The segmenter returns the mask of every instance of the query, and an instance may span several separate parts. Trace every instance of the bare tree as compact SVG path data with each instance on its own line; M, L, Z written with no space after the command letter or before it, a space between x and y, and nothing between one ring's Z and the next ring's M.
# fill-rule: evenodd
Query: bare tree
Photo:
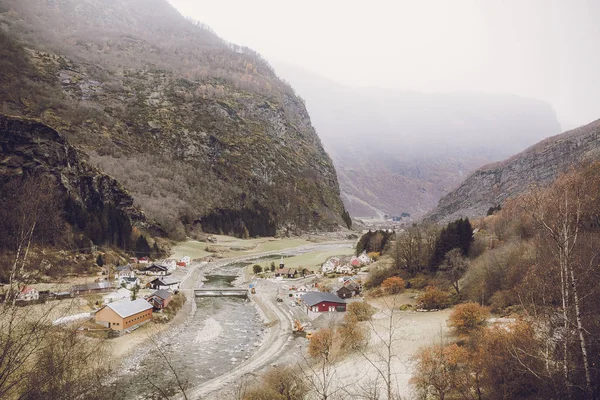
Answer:
M364 359L374 368L377 373L378 378L374 382L378 385L379 379L382 381L385 389L385 398L389 400L394 400L400 398L397 392L397 381L393 363L398 357L396 350L396 344L402 337L399 324L401 320L399 308L399 300L397 296L382 299L386 307L381 310L385 315L382 324L377 324L377 320L371 320L368 322L370 326L372 335L370 341L372 350L368 352L368 348L358 350Z
M546 240L559 268L560 282L561 306L563 321L563 376L567 387L571 386L571 380L569 368L569 354L568 337L572 327L576 329L585 379L586 395L591 398L594 394L592 383L585 327L581 312L581 303L580 282L581 265L578 265L577 258L581 251L579 246L586 214L595 214L596 206L594 190L597 189L597 178L588 174L577 174L573 171L561 177L550 188L536 190L530 195L525 203L524 208L528 213L539 229L541 239ZM593 265L594 253L588 264ZM584 267L588 262L584 262Z

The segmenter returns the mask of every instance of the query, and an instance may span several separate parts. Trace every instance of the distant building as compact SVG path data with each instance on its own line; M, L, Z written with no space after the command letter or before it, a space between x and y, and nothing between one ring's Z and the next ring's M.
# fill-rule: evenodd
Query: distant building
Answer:
M358 256L358 260L360 261L362 265L367 265L371 263L372 261L371 257L368 256L366 252L364 252Z
M177 263L177 265L184 266L186 266L190 264L191 260L192 259L188 256L183 256Z
M130 290L134 288L135 287L140 285L140 280L136 277L132 277L127 276L123 277L120 277L118 281L118 286L123 287Z
M341 265L336 268L336 272L342 274L352 274L354 270L350 265Z
M171 300L172 300L173 296L169 291L164 289L160 289L148 296L146 299L154 308L158 310L162 310L166 308Z
M117 280L122 277L128 277L132 278L135 277L135 273L131 265L126 265L124 266L118 266L116 267L115 280Z
M95 293L108 292L113 290L114 286L111 282L98 282L96 283L84 284L72 286L70 292L73 294L77 295L91 293Z
M28 286L24 286L18 294L17 296L17 300L20 301L34 301L39 300L40 295L39 294L38 290L32 287Z
M301 301L307 312L346 312L346 302L342 299L334 294L322 292L308 292L303 295Z
M341 298L344 299L351 298L359 294L360 292L360 287L357 283L350 281L349 280L346 284L336 291L337 295Z
M106 305L96 312L95 317L96 322L113 330L122 332L122 331L136 327L149 321L152 319L152 310L153 306L144 299L138 299L133 301L125 299Z
M175 290L179 289L180 285L180 280L174 278L164 277L160 277L162 278L157 278L151 281L148 285L153 289L158 290L162 289L171 290Z
M274 273L275 277L279 277L280 276L286 278L290 278L288 279L294 278L298 275L298 271L294 268L282 268L280 269L275 271Z
M148 275L157 276L165 276L170 274L169 267L164 265L153 263L152 264L148 266L141 270L144 274Z

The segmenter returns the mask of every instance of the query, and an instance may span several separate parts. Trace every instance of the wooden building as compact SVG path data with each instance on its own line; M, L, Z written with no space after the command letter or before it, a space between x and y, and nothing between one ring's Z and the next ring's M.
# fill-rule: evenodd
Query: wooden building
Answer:
M339 297L343 299L354 297L360 293L360 287L357 283L350 281L343 286L339 289L336 292Z
M166 308L171 300L172 300L173 296L168 290L162 289L158 290L147 297L146 299L149 303L153 305L154 308L158 310L162 310Z
M346 312L346 301L331 293L319 292L309 292L302 295L301 301L307 312Z
M118 301L108 304L96 312L95 317L96 322L109 328L116 331L122 331L136 327L152 319L152 312L153 306L144 299L139 299L132 301L128 299Z

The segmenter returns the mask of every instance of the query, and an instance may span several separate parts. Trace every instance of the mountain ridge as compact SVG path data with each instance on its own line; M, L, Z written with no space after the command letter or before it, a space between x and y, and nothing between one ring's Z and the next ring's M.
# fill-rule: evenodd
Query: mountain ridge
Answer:
M0 111L39 119L63 132L73 144L90 155L90 160L124 184L141 207L177 238L182 238L199 230L250 236L320 229L333 230L344 224L344 207L340 198L336 172L315 131L303 103L289 86L278 79L269 64L252 50L227 43L205 27L188 21L164 0L153 0L149 3L141 0L66 0L58 3L48 0L0 0L0 41L5 51L0 56L0 65L6 73L0 79L0 92L7 94L0 103Z
M445 222L462 217L479 217L485 215L488 209L502 204L507 198L516 196L523 193L535 185L545 185L550 183L557 177L569 169L583 163L600 160L600 119L588 124L545 139L521 152L502 161L490 164L480 168L468 177L457 188L440 199L438 206L433 211L426 215L424 219L436 222Z

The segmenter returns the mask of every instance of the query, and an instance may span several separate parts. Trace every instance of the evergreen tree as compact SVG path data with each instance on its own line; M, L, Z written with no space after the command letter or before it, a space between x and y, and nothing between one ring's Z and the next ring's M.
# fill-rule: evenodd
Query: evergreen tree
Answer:
M473 241L473 230L470 222L468 218L465 219L461 219L451 222L444 228L442 230L436 244L433 255L430 261L430 269L435 272L448 252L456 248L460 249L463 255L467 257L471 245Z
M138 256L149 256L151 252L151 249L144 235L140 235L137 240L136 243L136 252Z
M103 258L101 254L99 254L96 259L96 263L99 267L103 267L104 263L104 262Z

